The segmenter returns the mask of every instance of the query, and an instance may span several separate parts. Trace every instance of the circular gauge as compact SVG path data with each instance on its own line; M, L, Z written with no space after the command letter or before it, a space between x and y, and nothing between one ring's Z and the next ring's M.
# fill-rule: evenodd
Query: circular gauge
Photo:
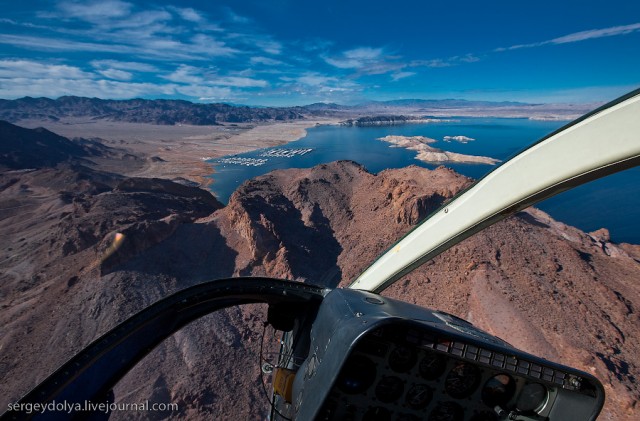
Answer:
M415 364L417 360L417 355L415 349L411 347L401 345L395 347L389 356L389 366L393 371L401 373L409 371Z
M429 416L428 421L464 421L464 410L461 406L456 403L452 402L442 402L437 405L433 410Z
M367 410L363 416L362 421L391 421L391 412L385 408L379 407L372 407Z
M523 412L528 413L539 411L545 404L547 400L548 394L547 388L543 385L538 383L528 383L523 388L516 402L516 408Z
M399 377L393 376L384 376L378 383L375 390L375 394L376 398L382 402L387 403L393 402L401 397L403 393L404 389L404 382Z
M419 372L422 377L428 380L434 380L441 376L444 372L446 367L446 358L444 355L431 352L428 352L425 356L420 362L419 367Z
M451 396L458 399L464 398L470 395L478 387L480 380L480 371L476 366L469 364L460 362L455 365L448 374L445 380L445 391Z
M507 404L512 398L515 392L515 381L508 374L499 374L487 380L482 389L482 401L488 406L492 408L498 405L503 406Z
M337 381L337 385L340 390L347 394L357 394L362 393L368 389L373 383L376 377L376 364L367 357L360 355L353 355L348 358L339 375Z
M433 396L433 392L431 388L424 384L418 384L411 387L411 388L407 393L405 400L406 403L410 408L418 410L423 409L428 405L431 400Z

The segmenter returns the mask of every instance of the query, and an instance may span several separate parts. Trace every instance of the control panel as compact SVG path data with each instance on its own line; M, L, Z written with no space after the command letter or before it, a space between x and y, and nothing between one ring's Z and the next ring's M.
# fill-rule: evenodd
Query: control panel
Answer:
M372 331L359 341L346 361L318 414L317 420L409 421L425 419L435 421L496 421L500 419L547 420L561 392L579 393L595 399L595 389L583 388L578 391L584 379L561 370L506 353L497 352L480 346L411 327L393 324Z
M604 403L604 390L600 382L590 374L534 356L519 350L503 340L479 329L467 321L443 312L431 310L363 291L336 289L326 295L310 327L293 330L284 354L289 364L281 366L296 373L289 394L282 393L275 399L276 417L304 420L401 421L421 420L440 421L486 421L509 420L536 421L595 420Z

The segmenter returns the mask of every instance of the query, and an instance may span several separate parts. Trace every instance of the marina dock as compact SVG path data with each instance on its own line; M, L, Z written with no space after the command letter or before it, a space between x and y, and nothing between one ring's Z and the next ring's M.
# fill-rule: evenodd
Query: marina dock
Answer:
M235 156L229 156L220 158L213 161L216 163L249 166L263 166L268 160L268 158L291 158L297 156L302 156L314 150L311 148L287 149L280 148L278 149L270 149L265 151L259 155L262 158L255 158ZM211 159L208 157L203 157L202 160Z
M271 149L264 152L259 156L264 157L278 157L291 158L295 156L302 156L312 151L312 148L286 149L279 148L281 149Z

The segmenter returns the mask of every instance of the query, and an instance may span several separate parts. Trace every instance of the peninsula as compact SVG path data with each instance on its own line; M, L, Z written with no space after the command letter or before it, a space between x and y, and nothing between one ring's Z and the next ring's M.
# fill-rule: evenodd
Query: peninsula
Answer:
M455 162L460 163L473 163L494 165L501 161L490 157L469 155L446 151L430 146L429 144L437 142L437 140L422 136L402 136L390 135L377 139L390 143L394 146L409 149L417 152L416 158L424 162L433 163Z

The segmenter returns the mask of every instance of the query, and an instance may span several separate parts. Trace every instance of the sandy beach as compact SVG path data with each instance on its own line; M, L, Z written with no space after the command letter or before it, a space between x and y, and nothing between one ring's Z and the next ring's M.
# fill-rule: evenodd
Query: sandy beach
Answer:
M204 126L182 125L167 126L137 123L116 122L86 119L67 119L56 122L49 122L26 120L20 121L19 125L29 128L42 127L68 138L98 138L108 146L125 149L143 159L136 163L113 162L113 160L97 160L101 168L130 176L153 177L173 179L182 178L199 184L204 187L210 184L213 168L206 160L223 156L247 152L252 150L280 145L297 140L305 136L307 129L320 125L337 124L338 120L325 119L263 124L245 124L217 126Z

